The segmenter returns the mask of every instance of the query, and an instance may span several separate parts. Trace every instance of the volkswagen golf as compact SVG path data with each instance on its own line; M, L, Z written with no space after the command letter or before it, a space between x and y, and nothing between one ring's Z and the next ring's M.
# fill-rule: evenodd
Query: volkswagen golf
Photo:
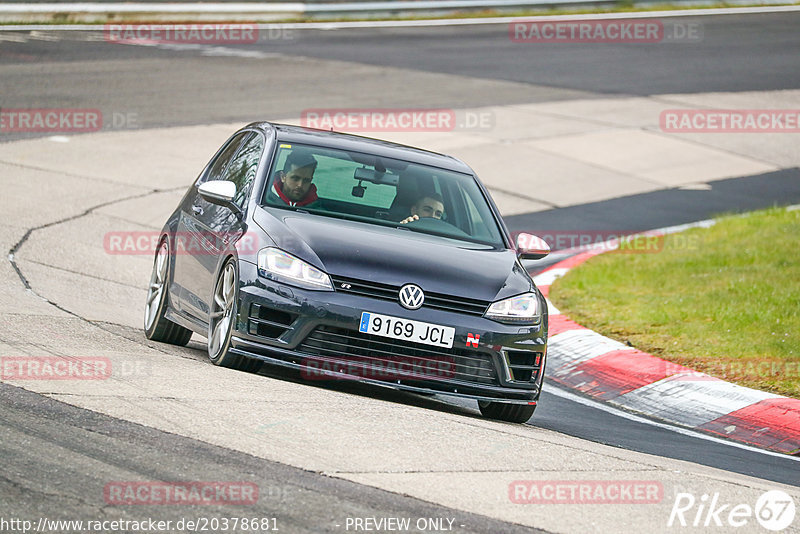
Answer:
M345 134L264 122L250 124L234 134L211 159L165 223L158 242L145 308L144 333L153 340L185 346L194 332L206 338L209 358L213 364L256 373L264 363L296 369L308 380L346 379L424 394L452 395L476 400L484 417L523 423L533 415L541 391L547 352L548 315L545 301L521 261L542 258L550 251L545 241L524 232L513 240L488 192L468 165L452 157L383 141Z

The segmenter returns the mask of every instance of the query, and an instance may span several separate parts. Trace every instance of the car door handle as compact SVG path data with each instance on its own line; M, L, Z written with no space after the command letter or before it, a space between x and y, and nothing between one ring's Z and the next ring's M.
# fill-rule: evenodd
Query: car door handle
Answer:
M193 205L192 207L192 211L197 215L202 215L203 213L203 209L202 207L197 205Z

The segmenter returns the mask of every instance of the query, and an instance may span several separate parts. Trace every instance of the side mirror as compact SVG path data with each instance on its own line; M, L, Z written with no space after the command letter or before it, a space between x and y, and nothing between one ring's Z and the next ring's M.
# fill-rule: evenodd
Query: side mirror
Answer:
M517 251L520 259L527 260L534 260L541 259L547 256L551 250L547 242L535 235L524 233L520 233L517 237L516 241Z
M210 203L229 208L239 216L243 211L232 201L236 194L236 186L232 181L218 180L204 182L198 186L198 191L201 197Z

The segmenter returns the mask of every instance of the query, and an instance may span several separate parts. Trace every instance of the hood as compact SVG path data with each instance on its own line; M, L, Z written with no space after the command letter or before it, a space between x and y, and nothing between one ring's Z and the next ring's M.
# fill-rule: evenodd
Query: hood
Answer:
M515 251L506 249L500 250L481 245L410 231L304 213L271 208L258 208L253 220L270 236L277 246L323 270L334 277L338 276L400 286L407 283L415 283L427 291L489 301L530 291L533 285L529 276L519 264Z

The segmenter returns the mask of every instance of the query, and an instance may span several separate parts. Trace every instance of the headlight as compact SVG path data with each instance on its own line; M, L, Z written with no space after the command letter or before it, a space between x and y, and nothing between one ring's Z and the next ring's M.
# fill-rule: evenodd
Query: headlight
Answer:
M259 251L258 256L258 274L264 277L300 287L315 290L333 290L329 276L324 272L301 260L277 248L266 248Z
M537 295L534 293L527 293L509 298L493 303L484 315L486 318L504 323L521 324L529 324L538 323L541 318Z

